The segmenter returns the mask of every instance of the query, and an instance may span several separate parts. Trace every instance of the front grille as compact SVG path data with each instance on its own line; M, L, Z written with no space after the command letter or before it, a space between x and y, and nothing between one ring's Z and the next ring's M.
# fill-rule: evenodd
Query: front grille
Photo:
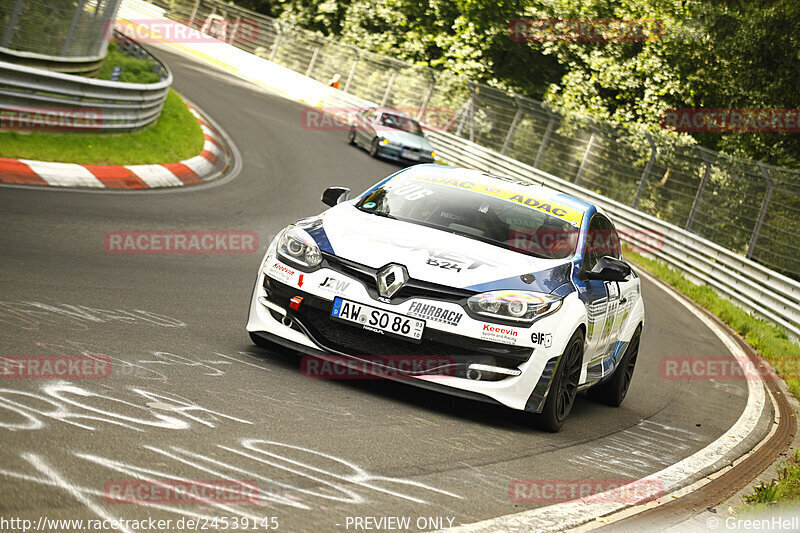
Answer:
M322 348L330 352L356 356L404 356L441 357L450 359L457 368L455 375L463 374L469 364L474 363L511 368L516 368L531 357L532 349L465 337L428 328L424 332L421 342L414 342L372 332L330 317L333 303L277 281L269 279L269 299L287 310L288 315ZM301 294L305 299L297 312L290 309L288 300ZM502 379L503 375L488 379Z
M462 303L476 292L463 289L459 289L414 279L410 279L392 296L392 302L401 302L414 297L422 297L432 299ZM377 271L379 270L328 254L323 253L326 267L359 280L365 286L371 297L377 300L378 292L376 277Z
M309 306L303 306L300 311L293 314L294 318L303 325L310 335L326 348L349 355L380 356L437 356L449 358L455 363L460 364L479 363L514 368L529 358L530 349L522 349L444 334L452 340L458 339L465 344L474 344L469 347L456 345L431 338L436 332L430 330L425 333L421 342L406 341L401 339L368 331L331 318L329 311Z

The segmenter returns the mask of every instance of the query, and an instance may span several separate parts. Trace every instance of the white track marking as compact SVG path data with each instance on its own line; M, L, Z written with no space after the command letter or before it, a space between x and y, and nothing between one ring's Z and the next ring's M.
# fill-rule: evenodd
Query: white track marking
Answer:
M139 178L147 184L150 188L165 187L182 186L183 182L175 176L172 172L162 165L152 164L150 165L130 165L125 167L133 172Z
M757 427L759 419L766 403L765 389L761 380L747 379L748 397L746 405L738 420L716 440L698 452L668 467L634 482L649 481L662 484L664 495L659 501L671 501L670 494L685 486L692 477L713 466L744 441ZM489 531L520 532L536 531L540 533L561 531L579 526L595 519L619 511L631 504L613 500L613 496L593 495L593 501L577 500L486 520L449 529L447 533L460 533ZM642 273L676 300L718 337L737 361L746 375L758 375L747 355L733 338L714 322L673 290L646 273Z
M30 167L35 173L49 184L54 186L89 187L103 188L106 186L86 168L77 164L46 162L20 159L20 161Z

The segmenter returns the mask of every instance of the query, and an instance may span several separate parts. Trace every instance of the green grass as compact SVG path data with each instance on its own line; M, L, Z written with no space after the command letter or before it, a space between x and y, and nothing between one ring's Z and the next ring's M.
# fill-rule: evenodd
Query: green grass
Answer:
M113 68L117 66L123 67L120 77L117 81L135 83L154 83L160 81L160 76L154 73L156 63L149 59L143 59L130 57L124 54L120 49L116 42L109 43L108 52L97 78L104 80L110 80Z
M696 285L663 263L626 250L625 257L662 280L710 311L733 329L766 360L773 366L776 371L786 382L791 393L800 399L800 346L790 341L784 329L765 320L753 317L739 307L718 295L709 287ZM754 493L745 497L746 505L742 510L746 515L765 510L769 506L778 506L800 501L800 451L796 451L785 463L779 465L777 478L768 483L763 482L754 489Z
M774 506L778 507L788 505L795 509L797 504L800 500L800 449L786 460L778 465L778 477L768 483L762 482L754 488L753 494L745 496L746 507L741 510L746 514L757 514L768 509L772 512L776 510Z
M688 280L680 273L673 270L663 263L626 250L625 257L675 288L714 314L734 330L766 360L772 365L780 376L785 379L791 393L800 399L800 380L798 375L800 368L800 347L789 339L784 329L766 320L751 316L741 308L720 296L710 287L697 285Z
M171 89L157 123L136 132L126 133L68 133L34 132L0 132L0 157L100 165L158 164L175 162L195 156L202 151L204 137L199 124L180 97Z

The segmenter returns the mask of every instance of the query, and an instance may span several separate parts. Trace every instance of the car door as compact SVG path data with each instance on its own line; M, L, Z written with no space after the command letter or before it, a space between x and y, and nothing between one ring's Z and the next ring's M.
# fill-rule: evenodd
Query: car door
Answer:
M601 378L613 370L616 364L619 336L635 300L634 293L638 296L638 279L632 279L622 282L583 279L586 290L584 299L587 309L587 329L584 358L587 368L587 381L591 382ZM591 270L603 256L610 256L621 260L621 253L619 236L610 220L599 212L591 218L583 251L582 273Z

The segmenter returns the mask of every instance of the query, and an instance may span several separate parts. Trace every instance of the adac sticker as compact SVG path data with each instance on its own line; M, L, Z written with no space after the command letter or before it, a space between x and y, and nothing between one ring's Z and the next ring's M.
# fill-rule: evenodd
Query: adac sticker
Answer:
M506 190L472 181L453 178L430 176L416 176L408 179L438 184L471 191L527 206L527 207L548 213L569 223L574 226L579 226L583 217L583 211L566 205L556 203L551 200L544 200L525 195L515 191Z

